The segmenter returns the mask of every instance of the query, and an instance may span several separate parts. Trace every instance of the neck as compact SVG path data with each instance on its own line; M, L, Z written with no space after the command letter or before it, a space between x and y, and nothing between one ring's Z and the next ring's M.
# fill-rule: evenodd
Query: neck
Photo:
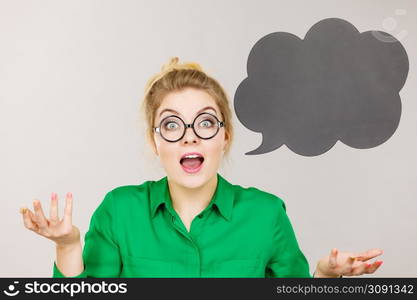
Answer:
M177 184L171 181L168 181L169 189L173 207L177 212L180 215L194 216L206 208L209 204L215 192L217 185L217 173L208 182L201 186L196 188L188 188Z

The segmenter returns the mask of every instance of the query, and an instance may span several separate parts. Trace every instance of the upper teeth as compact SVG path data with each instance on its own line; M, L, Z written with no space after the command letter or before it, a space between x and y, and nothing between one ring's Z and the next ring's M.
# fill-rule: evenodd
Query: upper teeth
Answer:
M184 157L182 158L197 158L201 156L197 155L193 154L195 155L187 155Z

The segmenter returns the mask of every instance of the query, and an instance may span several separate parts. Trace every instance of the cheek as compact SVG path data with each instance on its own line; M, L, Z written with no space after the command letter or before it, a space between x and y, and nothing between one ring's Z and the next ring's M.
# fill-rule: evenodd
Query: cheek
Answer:
M175 147L174 143L169 143L163 140L159 137L156 137L155 140L156 149L161 160L162 159L168 156L169 156L170 152L172 154L173 147Z
M216 139L214 138L208 143L207 144L207 154L211 155L210 156L210 157L218 159L221 155L224 147L224 143L223 142L222 137L220 137Z
M160 158L160 163L167 173L171 173L175 171L177 168L178 167L177 164L180 164L176 161L176 157L172 154L172 151L169 151L161 153Z
M158 150L160 155L160 159L164 161L164 163L170 163L175 162L177 155L176 157L177 149L175 148L176 147L169 144L163 143L161 143Z

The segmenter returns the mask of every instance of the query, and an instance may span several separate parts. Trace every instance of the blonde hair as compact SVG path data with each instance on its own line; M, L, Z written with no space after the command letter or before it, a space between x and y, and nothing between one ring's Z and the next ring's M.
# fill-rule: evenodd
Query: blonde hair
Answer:
M229 106L228 96L220 84L213 78L206 74L198 63L192 62L178 63L179 57L172 57L167 64L163 65L160 72L150 78L145 87L144 97L140 109L141 113L144 117L146 125L145 133L147 141L154 147L156 147L153 137L153 128L155 120L155 115L157 110L160 106L164 98L168 93L181 90L190 87L205 91L212 97L219 108L224 124L225 133L228 139L224 154L227 158L230 150L233 137L232 112Z

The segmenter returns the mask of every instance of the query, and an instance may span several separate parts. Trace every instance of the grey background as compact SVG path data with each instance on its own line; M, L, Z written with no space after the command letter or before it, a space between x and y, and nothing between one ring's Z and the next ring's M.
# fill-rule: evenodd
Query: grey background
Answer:
M73 221L80 229L84 238L92 213L109 190L121 185L136 184L164 177L163 169L144 143L143 130L137 114L145 83L172 56L179 56L181 60L199 62L206 71L222 83L231 99L240 83L246 76L246 62L250 50L259 39L272 32L283 31L303 37L313 24L325 18L335 17L347 20L361 32L369 30L386 31L400 39L407 52L410 66L406 84L400 92L402 112L398 128L388 141L376 147L362 150L349 147L339 142L323 155L307 157L296 154L284 146L264 155L244 155L261 144L261 135L242 126L234 116L236 135L230 161L225 163L220 171L231 183L252 186L275 194L284 200L301 248L309 261L312 273L318 259L328 254L332 247L355 252L378 246L385 251L381 258L385 262L374 276L387 277L417 277L417 202L417 116L415 63L417 22L416 1L158 1L0 1L0 162L1 206L0 277L51 277L55 250L54 243L24 228L18 209L24 205L31 207L32 199L39 199L48 213L51 192L58 192L62 214L65 193L71 191L74 196ZM396 14L400 8L406 14Z

